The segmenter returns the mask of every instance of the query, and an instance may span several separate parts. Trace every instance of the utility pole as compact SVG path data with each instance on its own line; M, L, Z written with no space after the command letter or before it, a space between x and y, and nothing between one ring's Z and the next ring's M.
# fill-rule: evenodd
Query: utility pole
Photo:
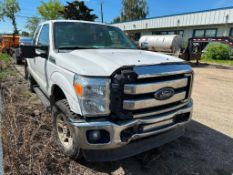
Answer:
M101 5L100 3L101 7L101 22L104 23L103 14L103 0L100 1Z

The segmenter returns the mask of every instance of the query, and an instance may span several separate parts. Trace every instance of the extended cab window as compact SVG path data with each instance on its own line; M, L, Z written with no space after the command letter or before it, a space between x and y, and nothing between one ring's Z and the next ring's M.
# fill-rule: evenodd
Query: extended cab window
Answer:
M45 24L42 28L39 36L37 45L42 46L48 46L49 44L49 25L47 24Z
M135 49L134 45L119 28L103 25L90 23L70 22L57 22L55 23L54 24L54 34L55 48L58 49Z

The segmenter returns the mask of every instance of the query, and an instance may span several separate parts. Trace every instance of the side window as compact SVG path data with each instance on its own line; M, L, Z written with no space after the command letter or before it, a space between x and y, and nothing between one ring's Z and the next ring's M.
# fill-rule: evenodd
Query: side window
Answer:
M231 28L230 31L229 36L233 37L233 28Z
M193 37L205 37L205 30L203 29L204 30L199 29L195 29L193 35Z
M41 28L41 25L39 25L36 30L34 34L33 41L34 46L36 43L36 41L38 37L39 32Z
M217 33L217 30L215 29L207 29L205 32L205 37L216 37Z
M42 28L39 36L37 45L44 46L48 46L49 44L49 25L47 24L45 24Z

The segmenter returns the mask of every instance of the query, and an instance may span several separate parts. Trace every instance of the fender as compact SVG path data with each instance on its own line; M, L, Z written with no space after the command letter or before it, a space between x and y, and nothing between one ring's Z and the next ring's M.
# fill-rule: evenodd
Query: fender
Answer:
M67 73L70 75L66 75L66 77L60 73L58 72L53 72L50 79L50 85L48 90L49 94L49 97L51 97L53 88L55 84L56 85L59 86L61 90L62 90L65 95L70 107L71 111L72 111L77 114L82 115L82 114L78 99L74 90L73 86L73 79L74 75L71 75L71 73ZM66 78L69 77L69 79Z

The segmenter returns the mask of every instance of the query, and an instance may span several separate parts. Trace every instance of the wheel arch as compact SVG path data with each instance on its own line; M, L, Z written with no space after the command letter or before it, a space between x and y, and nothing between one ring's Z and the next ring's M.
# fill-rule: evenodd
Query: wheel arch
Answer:
M67 99L67 98L65 94L61 88L56 84L53 84L51 90L50 101L51 105L53 105L58 101L63 99Z
M81 111L79 103L76 95L72 85L66 77L60 73L56 72L54 73L53 73L50 79L49 97L51 105L54 105L58 100L67 99L69 106L71 110L72 111L77 114L80 114L81 116Z

